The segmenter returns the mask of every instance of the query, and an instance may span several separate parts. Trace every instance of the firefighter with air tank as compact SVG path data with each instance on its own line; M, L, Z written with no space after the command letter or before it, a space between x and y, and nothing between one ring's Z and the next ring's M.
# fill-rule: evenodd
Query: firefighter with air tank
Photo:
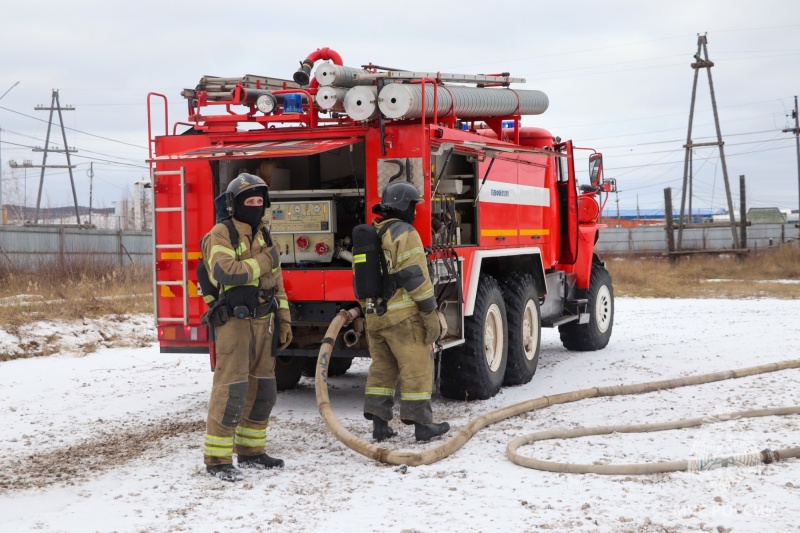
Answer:
M225 481L242 480L242 473L232 465L233 453L237 454L239 468L264 468L283 467L284 462L265 454L267 422L277 398L275 359L272 352L273 334L277 334L283 350L292 340L289 306L284 288L278 253L267 231L263 230L262 218L269 203L268 188L263 179L244 172L232 180L218 202L221 220L201 241L202 253L210 282L219 292L218 300L210 303L208 320L216 331L216 365L208 411L204 456L207 472ZM203 287L204 294L217 292Z
M373 438L379 442L396 435L388 423L393 417L395 389L400 380L400 419L406 424L414 424L416 441L427 441L449 431L448 422L433 423L431 400L434 367L432 345L444 334L427 265L427 258L419 234L413 226L416 205L422 198L416 188L408 181L389 182L383 192L382 201L372 209L380 217L372 226L362 225L353 230L354 248L355 290L365 314L367 338L372 361L369 370L366 386L364 417L373 421Z

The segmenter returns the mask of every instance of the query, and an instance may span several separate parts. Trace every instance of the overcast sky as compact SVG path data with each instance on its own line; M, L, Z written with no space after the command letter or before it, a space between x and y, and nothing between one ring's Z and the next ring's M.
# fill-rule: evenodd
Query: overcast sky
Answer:
M670 187L679 206L693 75L690 65L697 48L697 33L706 33L729 176L738 207L739 175L746 174L748 206L798 209L798 166L794 135L780 131L795 126L788 118L800 89L800 2L793 0L598 1L542 2L531 0L375 3L358 0L336 3L322 1L225 3L204 0L123 2L79 0L68 2L30 0L3 4L0 22L0 95L19 82L0 102L3 203L19 203L26 192L28 205L35 205L40 169L9 169L8 160L41 162L41 155L30 148L44 145L49 112L33 110L36 105L50 106L52 88L59 90L61 104L76 107L63 113L69 145L79 150L73 157L78 203L89 205L89 166L94 164L93 206L109 206L131 190L135 181L148 178L146 94L152 91L167 95L171 122L188 119L181 89L194 87L203 75L236 76L251 74L290 78L301 60L318 47L330 47L340 53L346 65L358 66L367 62L412 70L473 73L508 71L528 81L517 88L541 89L549 95L550 109L543 115L523 118L523 125L548 128L554 134L605 154L606 177L617 178L619 208L664 208L664 187ZM722 168L717 148L697 148L694 158L694 207L726 207ZM696 143L716 140L706 70L700 71L693 137ZM47 169L42 205L73 205L67 171ZM50 154L47 164L65 164L64 155ZM60 130L54 130L50 140L63 148ZM613 195L606 209L616 209Z

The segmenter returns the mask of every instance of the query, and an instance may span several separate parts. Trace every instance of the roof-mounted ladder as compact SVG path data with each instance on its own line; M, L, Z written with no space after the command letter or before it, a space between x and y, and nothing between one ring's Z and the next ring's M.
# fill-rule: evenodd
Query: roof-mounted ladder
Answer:
M357 73L352 76L356 79L412 79L416 80L426 78L444 82L457 83L496 84L525 83L526 78L517 78L502 74L498 75L489 75L455 74L436 72L422 72L400 71L390 70L390 71L371 73Z

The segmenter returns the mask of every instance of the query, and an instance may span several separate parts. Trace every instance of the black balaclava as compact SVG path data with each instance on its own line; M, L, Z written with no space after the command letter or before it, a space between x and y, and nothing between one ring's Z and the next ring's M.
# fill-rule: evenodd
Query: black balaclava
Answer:
M396 209L382 209L381 213L384 219L396 218L404 221L409 224L413 224L415 217L415 203L411 202L408 207L405 211L401 211Z
M247 224L255 231L262 219L265 212L265 206L245 206L244 203L247 198L260 196L264 198L264 193L260 187L243 192L236 197L233 216L238 220Z

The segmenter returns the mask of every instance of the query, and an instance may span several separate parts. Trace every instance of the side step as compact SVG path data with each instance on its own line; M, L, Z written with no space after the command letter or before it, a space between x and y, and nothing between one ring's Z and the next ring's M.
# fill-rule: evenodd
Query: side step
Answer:
M564 324L575 321L579 321L580 324L586 324L589 320L589 314L586 309L588 303L588 299L576 299L565 302L564 308L573 312L574 314L563 315L550 321L542 321L542 326L547 327L557 327Z

